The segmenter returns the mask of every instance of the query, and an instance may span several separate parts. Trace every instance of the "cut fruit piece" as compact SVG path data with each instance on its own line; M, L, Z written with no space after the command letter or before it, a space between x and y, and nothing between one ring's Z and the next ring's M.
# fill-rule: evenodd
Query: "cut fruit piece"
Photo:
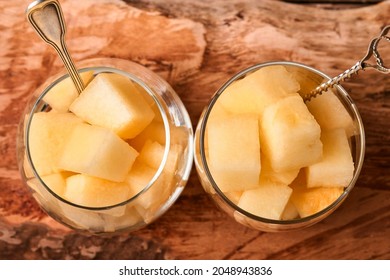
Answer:
M153 142L148 140L143 147L139 155L138 160L151 167L157 170L160 166L162 162L164 156L165 148L164 146L155 141ZM168 153L168 157L164 167L164 171L173 174L176 172L179 156L182 148L178 145L172 145Z
M295 169L286 171L277 172L273 170L270 164L270 161L263 155L261 155L261 165L260 182L263 181L272 181L282 183L288 185L296 178L299 172L299 169Z
M239 201L238 206L244 210L253 214L257 216L270 219L279 220L289 200L292 190L291 188L285 185L271 182L266 183L264 182L261 186L255 189L249 190L244 191Z
M329 131L323 131L321 138L323 145L323 159L319 162L305 168L307 178L307 187L345 187L352 181L354 170L354 165L348 140L345 130L341 128Z
M64 195L66 184L66 180L68 176L69 178L69 174L74 174L72 173L66 172L62 172L60 173L56 173L44 176L41 177L42 180L48 188L49 188L60 197L63 197Z
M28 138L28 144L32 161L37 173L41 176L59 172L58 163L60 159L66 142L75 127L83 122L81 119L70 113L38 112L33 115L32 118Z
M69 108L72 103L79 95L75 86L73 82L70 77L68 77L57 84L52 88L46 94L43 98L44 101L49 104L51 108L58 112L68 112ZM88 71L80 73L80 75L82 80L85 86L87 86L89 82L93 79L93 71Z
M149 125L154 117L154 113L143 97L138 91L130 79L122 75L110 73L101 73L94 78L80 95L70 106L70 110L88 123L108 128L113 130L122 138L126 139L133 138L137 135L148 125Z
M134 165L131 171L127 177L126 181L129 185L131 189L131 195L134 196L141 192L149 183L152 180L156 173L156 169L152 168L144 163L137 161ZM164 193L165 193L167 189L164 184L161 184L160 177L148 190L138 196L136 201L138 206L139 205L146 209L147 209L160 201L165 197Z
M128 141L129 144L138 151L141 151L142 148L148 140L151 141L155 141L162 145L165 145L165 130L164 123L162 122L156 122L154 121L146 127L143 131L134 138L129 140Z
M265 108L278 100L291 94L296 94L299 89L299 85L290 73L282 66L268 66L260 69L233 83L228 87L227 87L218 100L227 111L234 113L252 113L257 115L260 119Z
M281 172L295 170L315 163L321 160L322 156L322 144L320 140L321 131L320 127L305 105L302 99L298 94L294 96L287 97L266 108L261 122L260 137L263 154L270 160L271 168L276 172Z
M336 187L332 188L321 187L317 188L306 188L302 187L300 188L295 188L291 197L291 200L295 206L301 218L303 218L314 214L324 209L338 199L345 189Z
M125 201L130 198L130 188L128 184L124 183L119 183L106 180L82 174L79 174L68 177L66 180L66 188L64 194L64 198L73 203L84 206L91 207L103 207L115 205Z
M347 133L348 137L356 134L354 123L352 118L343 105L339 99L333 92L331 89L326 92L313 98L308 102L306 104L309 110L313 115L321 127L322 130L331 130L339 128L343 128Z
M79 124L72 132L63 150L62 156L59 162L59 167L64 170L81 173L100 178L117 182L124 181L135 160L139 153L127 143L110 130L106 128L84 124Z
M241 191L236 191L232 192L224 193L229 200L233 202L233 203L237 205L241 197L243 192Z
M213 177L219 188L224 192L241 191L258 187L259 176L261 168L260 155L259 128L257 115L253 114L240 114L225 118L218 121L212 121L207 124L207 132L208 150L209 156L208 161L210 170Z
M297 209L293 203L291 201L291 196L290 199L282 213L281 220L291 220L295 219L299 217L299 214Z

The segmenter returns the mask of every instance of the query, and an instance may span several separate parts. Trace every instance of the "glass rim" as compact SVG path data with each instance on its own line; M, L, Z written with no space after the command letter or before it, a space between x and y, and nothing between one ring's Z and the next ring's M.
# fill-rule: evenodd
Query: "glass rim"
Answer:
M36 99L31 109L27 112L28 116L24 130L24 145L26 149L26 154L27 160L32 169L33 175L37 178L39 182L49 193L62 202L74 207L87 210L98 211L110 210L122 206L124 206L136 200L137 198L150 189L161 175L166 164L171 144L170 127L167 115L162 104L157 95L146 83L136 76L122 69L109 66L88 66L78 69L78 73L94 70L94 75L101 73L115 73L123 75L139 85L151 96L158 107L164 124L165 136L166 143L165 144L163 158L157 170L152 178L144 188L132 197L116 204L97 207L93 207L74 203L62 197L53 191L42 179L38 173L32 160L29 143L30 129L31 124L34 113L43 111L48 104L44 104L42 108L38 108L38 104L43 100L43 98L53 87L69 77L69 73L63 72L49 78L44 84L49 81L52 80L48 85L38 87L32 96L32 98ZM93 62L95 59L83 61L84 63ZM135 63L130 61L126 61L128 63ZM114 59L120 61L124 61L120 59ZM35 96L39 93L38 97Z
M301 63L289 61L268 61L270 62L259 63L246 68L238 72L229 79L215 92L205 110L203 114L203 120L200 127L199 148L200 156L204 171L212 187L219 197L233 209L242 215L258 222L283 226L284 225L303 224L316 220L325 214L334 211L343 201L354 187L361 171L364 159L365 149L365 133L362 119L356 105L345 89L339 85L334 86L338 92L337 96L342 96L343 100L347 102L350 110L353 114L353 118L356 119L358 126L358 133L359 139L355 141L361 145L355 149L359 152L357 153L354 173L352 179L347 186L345 186L342 194L332 203L320 211L308 216L301 218L286 220L280 220L265 218L251 213L241 208L227 197L220 189L214 179L208 165L205 152L205 145L204 141L208 119L213 107L222 93L224 92L227 87L235 81L254 71L264 67L278 65L299 67L305 69L326 79L330 80L331 77L320 71L310 66Z

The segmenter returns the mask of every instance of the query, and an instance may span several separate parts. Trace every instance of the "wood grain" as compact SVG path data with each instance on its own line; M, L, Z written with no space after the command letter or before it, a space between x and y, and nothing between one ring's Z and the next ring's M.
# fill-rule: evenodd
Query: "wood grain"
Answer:
M41 42L28 25L23 14L29 0L5 1L0 4L0 154L0 259L390 259L390 129L388 122L390 115L390 81L388 76L368 70L344 83L358 107L365 124L367 143L365 164L356 186L341 208L322 222L310 228L290 233L268 233L255 231L239 225L217 208L204 192L194 170L184 192L175 205L160 219L146 228L134 233L111 237L85 236L70 230L54 221L39 209L20 179L15 155L17 126L24 107L32 91L48 77L62 69L62 64L52 49ZM68 28L68 47L76 62L95 57L115 57L137 61L155 71L167 80L177 92L187 108L194 126L212 94L233 74L253 64L273 60L293 60L315 67L332 76L340 73L356 63L365 54L368 41L378 34L381 28L389 23L390 1L385 1L360 8L331 10L315 6L274 1L238 0L208 2L199 0L154 0L122 1L118 0L92 1L62 0L62 4Z

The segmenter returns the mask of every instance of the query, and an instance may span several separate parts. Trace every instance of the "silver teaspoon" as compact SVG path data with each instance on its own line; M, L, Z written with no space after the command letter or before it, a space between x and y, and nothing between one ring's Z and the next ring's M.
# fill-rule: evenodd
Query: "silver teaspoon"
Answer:
M65 22L60 4L57 0L39 0L31 3L28 7L26 11L27 18L40 37L47 43L51 45L55 49L62 60L78 92L81 93L85 86L70 56L65 43L65 35L66 31Z
M388 34L390 30L390 25L386 25L382 30L379 36L371 40L366 55L352 67L341 74L321 84L316 88L309 93L303 96L304 101L308 101L312 98L325 92L331 87L337 85L341 82L355 74L359 71L363 69L364 70L367 68L372 68L382 73L386 74L390 74L390 69L384 65L383 61L377 49L379 43L382 39L390 43L390 37ZM369 63L368 60L373 56L375 60L375 64Z

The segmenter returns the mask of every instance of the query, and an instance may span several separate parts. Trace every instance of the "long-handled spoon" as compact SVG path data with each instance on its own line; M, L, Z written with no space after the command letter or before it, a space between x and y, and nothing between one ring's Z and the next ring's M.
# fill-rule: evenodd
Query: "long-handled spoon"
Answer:
M31 3L27 8L26 13L28 20L37 32L40 37L47 43L51 45L55 49L62 60L79 94L85 87L79 74L68 52L65 42L65 35L66 31L65 22L60 4L57 0L39 0Z
M303 98L306 102L318 95L328 90L329 88L339 84L341 82L355 74L359 71L363 69L372 68L382 73L386 74L390 74L390 69L386 67L383 62L377 49L378 45L381 40L385 40L390 42L390 37L388 34L390 30L390 25L383 28L379 36L371 40L366 54L362 59L349 69L337 76L321 84L316 88L308 94L304 95ZM375 64L368 63L368 61L371 57L375 57Z

